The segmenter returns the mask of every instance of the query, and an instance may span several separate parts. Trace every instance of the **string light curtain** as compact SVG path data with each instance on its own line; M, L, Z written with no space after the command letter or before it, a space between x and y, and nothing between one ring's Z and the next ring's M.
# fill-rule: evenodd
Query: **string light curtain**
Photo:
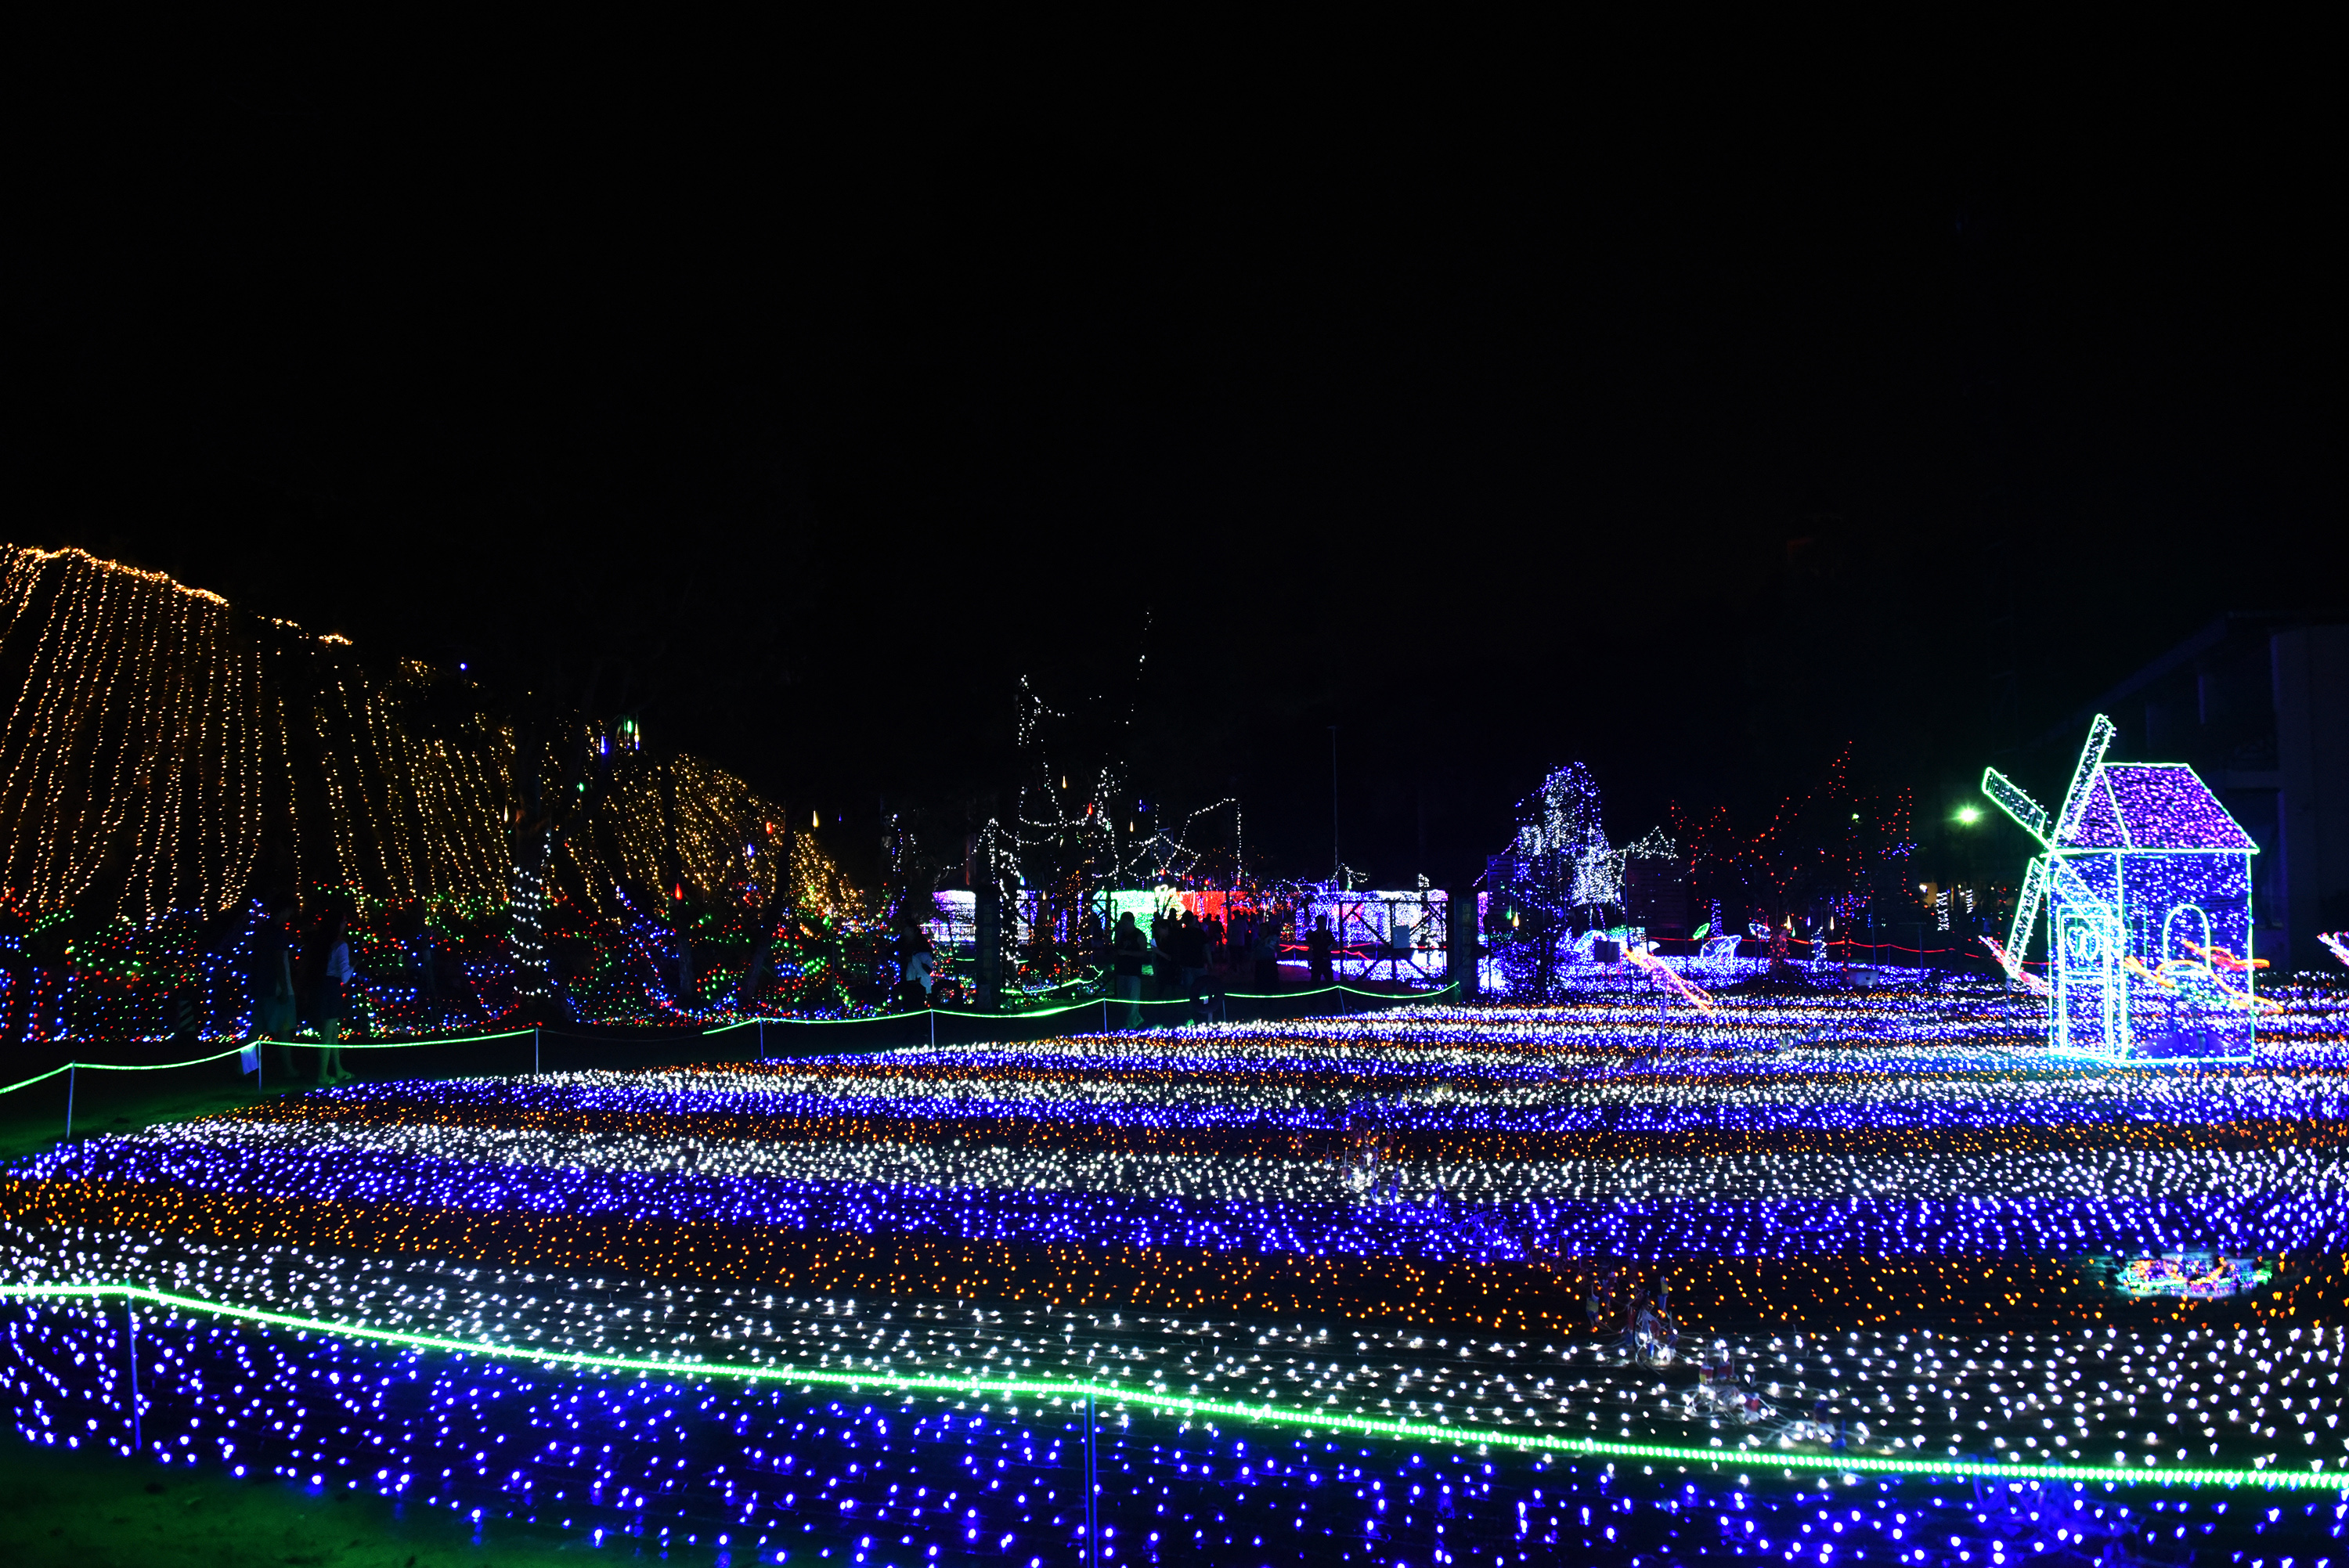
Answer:
M702 1016L732 988L724 972L788 913L854 923L864 904L806 833L792 834L783 807L703 758L644 750L631 719L609 732L525 738L468 678L421 663L369 661L346 639L240 612L219 595L77 550L0 549L0 1041L157 1035L177 996L209 1037L240 1034L251 1024L250 948L254 923L268 910L346 920L360 976L352 1000L355 1026L419 1030L481 1021L552 997L558 954L579 984L562 1006L634 1023ZM703 955L675 976L625 974L650 910L669 953Z

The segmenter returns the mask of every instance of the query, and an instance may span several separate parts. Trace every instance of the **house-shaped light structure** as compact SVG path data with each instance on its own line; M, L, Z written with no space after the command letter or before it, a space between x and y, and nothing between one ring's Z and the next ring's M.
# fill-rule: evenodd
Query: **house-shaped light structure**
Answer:
M2061 810L2054 820L1996 769L1985 769L1982 790L2043 846L2027 869L2008 944L1998 954L2012 977L2026 979L2022 962L2044 903L2048 918L2049 1045L2058 1050L2106 1057L2241 1059L2251 1055L2257 1007L2252 990L2251 856L2260 850L2191 768L2181 764L2125 764L2105 760L2115 729L2101 714L2095 722Z

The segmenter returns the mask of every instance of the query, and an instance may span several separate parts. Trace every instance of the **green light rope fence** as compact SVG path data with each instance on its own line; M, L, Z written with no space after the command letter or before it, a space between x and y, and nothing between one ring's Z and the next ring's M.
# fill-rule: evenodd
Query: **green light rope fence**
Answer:
M1122 1008L1195 1006L1191 998L1123 999L1099 996L1058 1006L1004 1012L950 1009L921 1009L847 1018L809 1018L786 1016L761 1016L679 1033L661 1038L709 1038L745 1028L769 1025L807 1026L881 1023L918 1018L1004 1022L1050 1017L1099 1009L1106 1012ZM0 1088L3 1096L75 1071L160 1071L210 1064L268 1046L316 1048L331 1045L346 1050L389 1050L487 1042L538 1035L538 1028L519 1028L471 1035L380 1041L283 1040L264 1036L205 1056L171 1063L125 1064L71 1061ZM1417 992L1372 992L1340 984L1302 991L1263 994L1232 992L1224 994L1231 999L1252 1001L1288 1001L1341 993L1396 1006L1433 1002L1455 990L1455 982L1431 990Z
M852 1017L817 1018L781 1016L754 1017L705 1029L702 1034L714 1035L761 1024L812 1026L850 1025L931 1016L951 1019L1022 1020L1095 1008L1189 1006L1194 1004L1186 997L1128 1000L1104 995L1055 1007L992 1012L955 1008L918 1009ZM1257 1001L1285 1001L1340 993L1392 1003L1429 1002L1456 989L1456 983L1451 982L1426 991L1397 992L1371 991L1339 984L1306 990L1269 993L1224 992L1230 999Z
M525 1027L516 1029L469 1036L425 1037L410 1040L363 1041L283 1040L273 1037L258 1037L248 1045L276 1045L312 1047L333 1044L343 1049L395 1049L482 1042L529 1036L539 1032L533 1028Z
M29 1087L71 1070L75 1064L68 1063L5 1087L0 1089L0 1095Z
M163 1071L221 1061L268 1044L314 1048L330 1043L319 1040L280 1040L264 1036L207 1056L173 1062L149 1064L115 1064L75 1060L0 1088L0 1095L12 1092L73 1070L134 1071ZM415 1040L367 1042L355 1041L331 1042L345 1049L398 1049L487 1041L532 1035L534 1031L525 1028L475 1036L439 1037Z
M0 1284L0 1298L67 1304L112 1298L282 1329L533 1365L676 1377L696 1376L765 1383L883 1389L936 1397L1099 1399L1189 1420L1206 1418L1452 1447L1485 1445L1564 1457L1685 1464L1727 1464L1830 1473L1947 1477L2047 1485L2103 1483L2349 1491L2349 1471L2302 1473L2282 1470L2171 1465L2109 1466L1776 1451L1755 1447L1702 1447L1608 1440L1466 1423L1458 1426L1354 1416L1330 1411L1170 1396L1159 1390L1077 1380L956 1377L750 1364L605 1356L419 1334L266 1311L119 1284Z

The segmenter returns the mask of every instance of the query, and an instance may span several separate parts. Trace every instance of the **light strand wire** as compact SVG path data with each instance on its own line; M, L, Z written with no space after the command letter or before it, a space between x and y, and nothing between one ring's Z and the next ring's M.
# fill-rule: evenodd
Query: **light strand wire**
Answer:
M513 1038L538 1032L525 1028L487 1034L387 1041L284 1040L264 1037L206 1056L177 1062L155 1064L109 1064L75 1060L0 1088L1 1095L26 1088L72 1069L118 1071L158 1071L209 1064L267 1045L315 1048L332 1044L343 1049L403 1049ZM664 1037L678 1039L706 1038L760 1025L830 1025L872 1023L927 1016L929 1009L853 1018L795 1018L787 1016L754 1018ZM1431 991L1399 994L1364 991L1339 985L1303 992L1264 994L1227 993L1244 1000L1282 1000L1338 991L1399 1003L1430 1002L1452 988L1449 985ZM1007 1013L939 1011L945 1018L1031 1019L1096 1008L1107 1002L1112 1008L1136 1005L1113 999L1096 998L1062 1006ZM1164 998L1139 1003L1144 1006L1189 1006L1187 998Z
M1568 1457L1677 1463L1775 1465L1785 1470L1857 1474L1934 1476L2054 1486L2096 1483L2349 1491L2349 1473L2159 1464L2148 1454L2145 1467L2059 1464L1771 1451L1757 1448L1706 1448L1554 1436L1474 1425L1442 1425L1156 1394L1152 1390L1077 1380L989 1379L607 1356L452 1338L283 1314L122 1284L0 1284L0 1298L50 1302L113 1298L275 1328L521 1363L673 1377L696 1375L756 1383L826 1385L855 1390L867 1387L931 1396L1099 1398L1192 1421L1209 1417L1255 1424L1448 1446L1492 1445Z

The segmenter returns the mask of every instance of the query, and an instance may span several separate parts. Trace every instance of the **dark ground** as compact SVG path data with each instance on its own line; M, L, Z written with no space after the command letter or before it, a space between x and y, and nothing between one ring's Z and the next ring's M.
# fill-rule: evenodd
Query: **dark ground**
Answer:
M70 1453L18 1444L8 1447L0 1473L0 1555L21 1568L55 1563L88 1568L289 1564L304 1568L440 1568L443 1565L575 1562L597 1550L579 1531L564 1534L499 1520L493 1532L477 1534L472 1524L450 1512L396 1505L369 1494L326 1495L286 1481L239 1480L217 1464L170 1473L109 1455ZM608 1538L603 1553L612 1559L639 1555L640 1542ZM709 1553L672 1548L679 1562L705 1561Z

